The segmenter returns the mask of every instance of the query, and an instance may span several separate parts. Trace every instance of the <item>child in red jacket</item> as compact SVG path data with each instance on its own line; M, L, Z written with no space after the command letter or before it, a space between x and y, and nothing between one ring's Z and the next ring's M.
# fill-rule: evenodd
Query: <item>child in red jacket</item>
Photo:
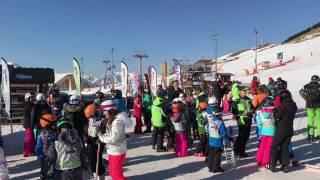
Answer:
M142 128L143 124L142 123L142 102L141 97L137 96L134 100L134 104L133 106L134 112L134 116L136 119L136 124L134 130L134 134L142 134Z

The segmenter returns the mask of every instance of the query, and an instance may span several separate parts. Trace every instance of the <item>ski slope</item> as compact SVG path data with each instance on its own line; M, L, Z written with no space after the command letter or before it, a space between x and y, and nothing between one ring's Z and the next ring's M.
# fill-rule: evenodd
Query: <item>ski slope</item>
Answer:
M281 77L288 82L288 89L292 92L293 96L299 107L303 107L305 103L299 95L299 91L306 83L310 82L312 75L316 74L320 76L320 37L318 37L313 39L307 40L299 43L280 45L267 49L258 53L258 64L264 61L270 61L270 63L278 63L277 56L277 52L283 52L283 62L287 62L293 58L291 57L295 57L296 61L289 62L282 66L277 67L270 69L260 71L256 74L262 83L267 84L268 77L273 77L275 80L277 77ZM249 75L247 76L242 73L245 68L249 69L253 69L254 65L254 53L253 49L238 55L239 59L235 61L227 62L222 65L223 72L230 72L235 74L235 79L239 80L245 83L250 83L252 79L253 75Z

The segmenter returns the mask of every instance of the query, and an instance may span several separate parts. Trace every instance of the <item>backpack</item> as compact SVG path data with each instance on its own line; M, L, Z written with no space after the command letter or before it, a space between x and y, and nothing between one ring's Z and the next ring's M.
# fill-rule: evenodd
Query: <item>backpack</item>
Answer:
M304 93L306 101L310 103L312 103L319 102L320 100L320 84L316 83L310 83L306 85L305 85L304 89Z

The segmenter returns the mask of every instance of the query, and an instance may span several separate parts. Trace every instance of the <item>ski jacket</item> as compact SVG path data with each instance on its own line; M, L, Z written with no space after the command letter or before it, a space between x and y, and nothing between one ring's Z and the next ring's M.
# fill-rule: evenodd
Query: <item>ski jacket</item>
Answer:
M232 86L231 92L232 96L232 100L235 101L240 99L239 90L239 84L238 83L234 83Z
M73 121L74 125L74 129L77 130L78 134L81 137L79 138L83 138L83 137L85 130L86 125L87 127L88 122L87 118L85 116L83 108L79 105L67 105L64 109L64 117L65 117Z
M134 116L137 117L141 117L142 115L142 106L143 108L142 103L139 99L136 99L135 98L133 107L134 111Z
M34 104L29 102L27 102L24 108L24 118L23 127L26 128L32 128L32 123L31 116L32 110L34 106Z
M165 127L166 125L165 121L163 119L165 116L162 106L163 105L162 103L162 99L160 98L156 98L153 102L153 103L151 111L151 116L152 114L151 120L154 127Z
M196 99L196 108L200 107L199 106L199 103L202 102L206 102L207 104L208 100L208 96L204 93L206 92L201 91L203 92L200 92Z
M306 101L306 108L320 108L320 84L316 82L311 82L307 84L306 84L303 89L301 89L299 93L300 93L301 97L303 97Z
M144 94L142 100L143 110L146 111L151 111L152 102L152 98L150 94Z
M275 127L276 127L275 135L280 135L278 136L285 135L293 135L293 121L295 117L295 115L297 111L297 107L296 103L292 100L284 100L281 105L280 108L274 110Z
M256 119L257 117L257 125L259 130L258 135L273 136L274 136L275 130L275 128L273 116L273 107L263 107L257 114Z
M258 94L256 95L252 101L253 108L257 109L261 104L264 100L269 94L264 92L258 92Z
M249 97L245 96L246 97L242 97L238 102L237 100L236 111L236 115L239 117L237 122L239 126L240 125L250 125L252 124L251 117L252 119L253 110L251 101Z
M176 91L174 87L170 86L167 88L167 91L168 101L173 101L173 99L178 98L181 92L182 93L184 92L180 89L182 88L178 88Z
M106 130L107 131L103 134L99 132L98 135L100 141L106 144L107 152L108 154L113 155L121 155L127 152L127 145L125 132L126 122L128 118L124 113L119 113L114 120L111 125L107 125Z
M180 133L180 132L184 132L186 131L184 122L186 122L181 118L185 118L184 117L181 112L176 112L178 113L174 113L170 116L170 120L171 120L175 130L175 132Z
M33 128L38 127L40 127L39 123L40 121L41 116L45 114L50 114L51 112L51 107L44 101L39 101L38 103L37 101L33 108L31 113L32 125Z
M121 112L126 112L127 114L127 110L126 101L125 99L114 99L114 101L116 105L118 111Z
M207 116L208 118L208 126L209 142L209 146L212 147L219 148L223 147L223 142L227 140L228 137L226 128L223 121L221 117L214 117L211 113L211 116Z
M50 146L48 153L47 161L51 161L50 162L54 161L55 163L55 169L64 171L65 170L70 170L75 169L81 167L85 167L85 164L87 157L86 153L85 148L82 143L81 139L78 135L75 129L71 129L67 131L69 132L60 133L57 140Z
M255 80L252 80L250 86L250 91L252 95L256 95L258 92L259 82Z
M199 111L197 112L196 113L196 119L198 126L198 131L200 135L206 134L206 124L207 124L206 120L203 115L203 112Z
M40 133L37 139L37 143L35 149L36 154L39 159L41 160L45 160L45 159L48 154L48 150L52 143L53 144L57 138L57 134L51 129L45 128L43 128Z

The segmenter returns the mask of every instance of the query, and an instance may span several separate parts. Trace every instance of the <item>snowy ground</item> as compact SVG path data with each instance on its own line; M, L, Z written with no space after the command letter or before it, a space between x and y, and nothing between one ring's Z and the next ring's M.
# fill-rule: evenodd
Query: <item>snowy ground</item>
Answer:
M150 135L131 135L128 141L129 150L127 154L127 158L125 168L125 175L130 179L210 179L214 178L233 179L288 179L292 180L296 179L320 177L320 173L315 171L299 168L292 168L290 173L286 174L280 172L276 173L272 173L268 170L256 166L254 156L257 149L257 142L253 128L251 137L247 149L250 156L245 159L237 161L237 165L235 169L230 169L230 166L223 163L224 168L229 171L222 174L213 174L208 172L203 158L197 158L193 156L182 158L176 158L174 153L167 152L163 153L157 153L151 149L150 142L151 138ZM5 141L8 165L11 179L19 180L26 179L38 179L39 165L35 157L27 158L23 158L21 154L23 142L23 134L21 126L14 126L15 144L13 149L10 149L10 136L7 135L11 126L3 126L2 128ZM294 151L297 159L308 164L320 165L320 144L311 145L306 142L306 120L304 112L299 112L295 121L295 135L293 138ZM235 126L235 122L226 117L225 119L227 126ZM195 148L189 152L192 154Z

